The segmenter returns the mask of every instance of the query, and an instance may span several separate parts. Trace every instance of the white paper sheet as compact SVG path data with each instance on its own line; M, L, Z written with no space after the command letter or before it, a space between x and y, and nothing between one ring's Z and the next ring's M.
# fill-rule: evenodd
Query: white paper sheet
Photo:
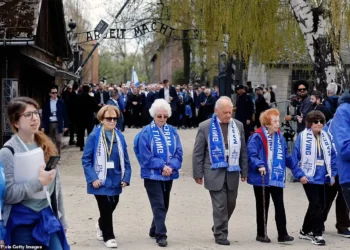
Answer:
M19 153L15 153L14 158L14 177L15 183L22 183L33 180L37 179L39 170L41 165L45 165L44 154L43 150L40 147L26 152ZM46 199L46 185L42 191L31 194L30 196L31 199Z

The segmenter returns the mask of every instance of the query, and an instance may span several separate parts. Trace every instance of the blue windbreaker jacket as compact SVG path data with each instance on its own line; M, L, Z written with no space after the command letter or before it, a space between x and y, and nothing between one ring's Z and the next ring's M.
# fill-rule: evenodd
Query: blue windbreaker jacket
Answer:
M248 173L248 183L255 186L262 186L262 176L258 170L261 166L266 168L265 183L266 186L269 186L269 172L266 155L266 151L262 137L260 133L256 132L249 138L247 146L248 156L248 166L249 164ZM288 151L284 137L281 135L282 146L284 150L285 165L290 168L295 178L300 179L305 175L299 167L297 162L294 162Z
M337 110L334 117L331 125L330 132L332 134L337 153L337 166L340 184L350 183L350 132L349 134L350 126L350 95L348 89L339 100L340 105Z
M152 154L151 147L152 136L150 130L146 128L150 125L148 125L141 131L138 144L138 150L140 153L139 158L139 162L141 162L141 178L146 179L160 180L161 181L177 179L179 178L179 174L178 170L181 168L183 159L183 153L181 144L179 136L176 130L173 126L169 125L169 126L173 131L176 143L176 147L174 155L170 158L169 162L164 162L164 160L160 158L156 157ZM170 176L170 178L162 176L162 171L165 165L167 165L174 170Z
M125 169L124 178L122 181L120 162L117 143L114 139L112 151L111 159L114 163L114 169L108 169L106 179L105 185L98 188L94 188L92 184L93 181L98 180L98 177L95 171L94 166L97 145L96 141L98 136L97 133L98 129L99 128L95 127L88 137L84 148L84 152L82 158L82 164L83 166L87 184L87 190L88 194L99 195L115 196L121 194L122 192L121 182L123 181L130 184L131 172L131 167L127 150L127 146L123 134L118 130L117 132L121 139L121 142L123 146L125 165Z

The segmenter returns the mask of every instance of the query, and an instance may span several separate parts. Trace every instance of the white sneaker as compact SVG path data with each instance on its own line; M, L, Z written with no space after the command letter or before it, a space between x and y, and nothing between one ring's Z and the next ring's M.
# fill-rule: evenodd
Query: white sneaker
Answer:
M108 240L106 243L105 241L105 245L109 248L117 248L118 244L117 246L117 243L115 239L112 239Z
M95 226L96 230L96 236L97 240L102 241L103 241L103 234L99 227L98 221Z

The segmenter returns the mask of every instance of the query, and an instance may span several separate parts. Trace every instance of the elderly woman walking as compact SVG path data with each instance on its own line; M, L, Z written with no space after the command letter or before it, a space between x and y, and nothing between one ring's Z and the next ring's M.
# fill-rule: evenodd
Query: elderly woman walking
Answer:
M40 124L39 107L38 103L34 100L28 97L19 97L12 100L8 107L7 113L14 136L10 139L0 151L0 161L4 167L6 183L6 190L4 200L5 204L3 217L6 228L5 245L19 246L21 245L29 248L56 250L63 250L70 249L65 236L65 231L67 227L64 214L60 177L58 168L46 172L45 167L51 156L57 156L57 149L50 139L44 133L39 131ZM15 163L22 157L33 156L34 155L26 165L19 165ZM20 174L27 171L26 177ZM19 182L19 178L24 180Z
M288 234L286 226L286 216L283 195L283 188L285 187L286 167L290 168L294 176L299 179L303 184L307 182L303 172L288 153L286 143L279 130L279 118L280 114L277 109L270 109L263 112L260 116L260 120L261 126L249 139L247 148L249 165L248 176L248 183L253 185L256 202L256 211L257 233L256 240L265 243L270 243L271 241L266 233L266 227L270 198L270 194L274 203L275 211L275 217L278 234L278 242L294 241L294 238Z
M167 229L165 223L166 216L169 206L169 201L173 180L179 178L179 170L181 167L183 158L183 152L179 136L175 128L167 124L167 120L171 115L171 106L163 99L157 99L152 105L149 111L154 120L148 125L135 137L134 146L134 150L141 167L141 178L144 179L144 184L152 209L153 215L153 219L149 233L149 237L155 237L157 242L160 247L167 247Z
M326 243L322 236L323 222L323 211L325 208L325 184L333 185L335 177L337 174L335 163L336 159L336 155L329 136L326 132L322 130L325 123L325 117L323 113L315 110L308 113L306 117L306 129L298 136L293 153L293 157L298 163L308 179L308 183L303 185L309 204L302 228L299 234L299 238L304 239L311 240L311 243L317 245L325 245Z
M82 161L87 184L87 193L95 196L100 213L100 217L96 225L97 235L97 239L105 242L105 245L110 248L116 248L117 244L114 233L112 215L119 201L119 196L122 192L122 189L130 184L131 172L131 168L125 140L121 132L115 128L120 112L118 108L107 104L98 111L97 118L101 124L92 131L87 139L83 154Z

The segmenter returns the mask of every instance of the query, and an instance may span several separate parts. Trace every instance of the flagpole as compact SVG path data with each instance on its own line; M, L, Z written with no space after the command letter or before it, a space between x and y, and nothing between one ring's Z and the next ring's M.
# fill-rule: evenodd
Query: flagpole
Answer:
M90 52L87 57L79 67L75 73L76 74L80 74L80 73L85 65L92 55L96 49L100 44L104 38L107 33L109 29L108 28L115 24L117 20L117 19L120 15L124 9L130 1L131 0L126 0L124 4L120 10L118 12L115 17L113 21L106 29L95 44L91 51Z

